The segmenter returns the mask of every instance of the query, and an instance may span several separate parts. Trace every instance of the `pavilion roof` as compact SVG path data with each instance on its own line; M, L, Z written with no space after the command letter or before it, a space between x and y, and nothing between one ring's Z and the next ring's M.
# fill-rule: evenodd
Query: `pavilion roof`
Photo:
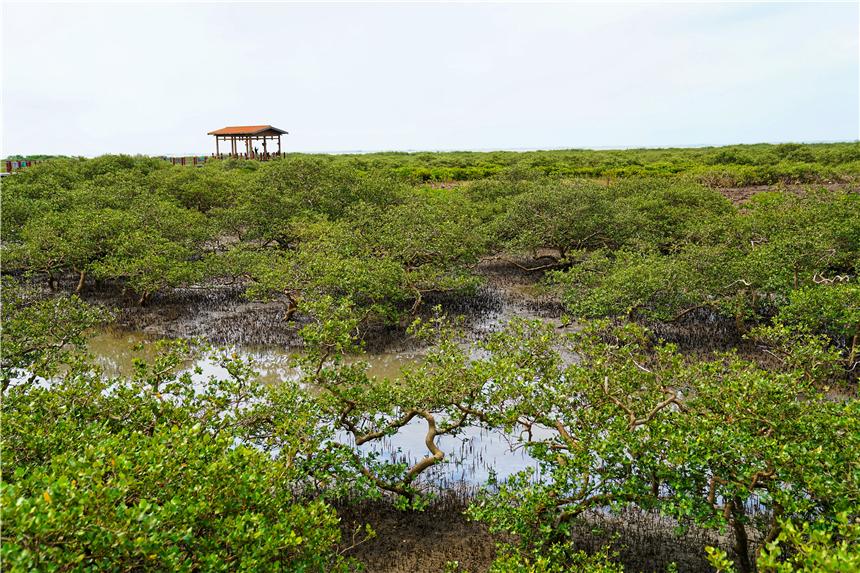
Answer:
M208 132L209 135L226 135L245 136L256 135L264 132L271 131L281 134L286 134L289 132L274 127L270 125L254 125L252 126L229 126L216 130Z

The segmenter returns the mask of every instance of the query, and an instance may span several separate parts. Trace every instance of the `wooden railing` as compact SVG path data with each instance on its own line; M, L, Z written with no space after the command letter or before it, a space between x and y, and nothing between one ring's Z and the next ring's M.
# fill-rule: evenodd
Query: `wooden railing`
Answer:
M39 163L43 162L43 160L4 160L4 173L11 173L19 170L33 165Z
M286 153L275 153L268 152L264 153L259 153L215 154L207 156L173 157L164 156L161 158L176 165L201 165L208 161L214 160L239 159L265 161L285 157Z
M264 161L286 157L286 153L270 152L258 152L256 153L248 153L228 154L222 153L217 155L213 154L209 157L212 159L228 159L232 158Z
M201 165L205 163L209 158L205 156L176 157L175 157L162 156L161 159L170 162L175 165Z

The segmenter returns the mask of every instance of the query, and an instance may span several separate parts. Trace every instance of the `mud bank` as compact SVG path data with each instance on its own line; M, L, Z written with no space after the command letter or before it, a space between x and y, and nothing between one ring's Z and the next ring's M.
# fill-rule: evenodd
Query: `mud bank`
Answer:
M217 284L179 289L154 294L146 306L138 306L132 297L124 294L116 287L108 284L86 290L82 296L90 302L107 306L116 312L114 330L154 338L182 338L197 337L216 345L243 346L277 346L283 348L299 348L301 344L298 334L305 320L300 314L289 321L284 320L284 306L276 302L265 303L246 300L241 286ZM542 274L522 271L510 262L499 259L488 259L478 264L475 269L483 284L471 293L460 295L426 295L419 316L429 316L437 304L449 315L463 315L469 338L479 339L496 330L513 317L559 319L563 310L559 301L550 294L540 292L537 286ZM414 343L405 336L405 324L398 326L370 326L365 333L365 343L368 352L393 352L414 349Z
M375 502L338 507L345 549L354 543L353 532L369 523L376 533L375 537L347 550L345 554L355 558L363 564L367 573L442 572L450 561L459 563L461 570L473 573L487 571L495 556L497 538L492 535L484 525L468 521L463 514L464 506L431 507L421 512L399 511L386 502Z
M495 556L497 543L513 539L491 534L485 525L469 521L463 513L466 507L466 501L455 497L443 498L423 512L400 511L384 501L339 506L345 553L359 560L369 573L401 573L419 571L444 571L447 562L457 562L463 572L478 573L487 571ZM576 548L591 552L609 547L628 572L665 572L671 563L675 563L679 571L695 573L713 571L705 559L705 546L723 547L731 555L730 540L716 532L691 527L681 530L677 522L659 515L635 510L625 510L620 513L611 515L593 513L586 516L573 529L572 542ZM376 533L376 537L360 543L354 532L369 523Z

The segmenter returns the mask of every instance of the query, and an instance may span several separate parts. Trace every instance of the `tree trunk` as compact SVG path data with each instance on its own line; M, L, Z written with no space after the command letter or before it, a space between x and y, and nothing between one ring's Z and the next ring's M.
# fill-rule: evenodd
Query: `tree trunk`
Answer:
M735 300L736 305L734 318L737 331L741 336L745 334L747 329L744 318L744 303L746 300L748 292L742 289L739 293L739 299Z
M286 311L284 315L284 321L290 321L297 311L298 310L298 306L295 300L291 298L288 299L287 307Z
M741 573L753 573L754 571L749 555L749 541L743 519L745 515L743 504L739 498L734 498L731 502L731 518L735 541L734 551L738 561L737 565Z
M857 355L858 345L860 345L860 324L858 324L855 330L855 333L852 339L851 345L848 358L847 366L849 369L853 369L855 360Z
M48 271L48 285L51 291L56 291L57 289L57 283L55 278L52 272Z
M86 270L79 270L79 280L75 290L75 294L80 294L84 287L86 276Z
M746 333L746 326L742 311L738 310L735 315L735 323L737 332L742 336Z
M763 540L762 546L775 540L781 530L780 524L780 520L783 514L783 507L779 504L775 504L773 512L766 536Z
M417 314L421 306L422 302L422 294L416 287L415 290L416 297L412 306L411 305L410 313L413 317Z

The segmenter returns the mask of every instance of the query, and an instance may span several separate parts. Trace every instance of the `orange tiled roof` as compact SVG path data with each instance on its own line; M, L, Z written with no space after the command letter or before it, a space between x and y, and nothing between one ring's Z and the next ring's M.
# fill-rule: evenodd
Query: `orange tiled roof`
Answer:
M275 128L270 125L255 125L253 126L230 126L209 132L207 133L210 135L254 135L264 131L271 130L281 133L287 133L286 131Z

